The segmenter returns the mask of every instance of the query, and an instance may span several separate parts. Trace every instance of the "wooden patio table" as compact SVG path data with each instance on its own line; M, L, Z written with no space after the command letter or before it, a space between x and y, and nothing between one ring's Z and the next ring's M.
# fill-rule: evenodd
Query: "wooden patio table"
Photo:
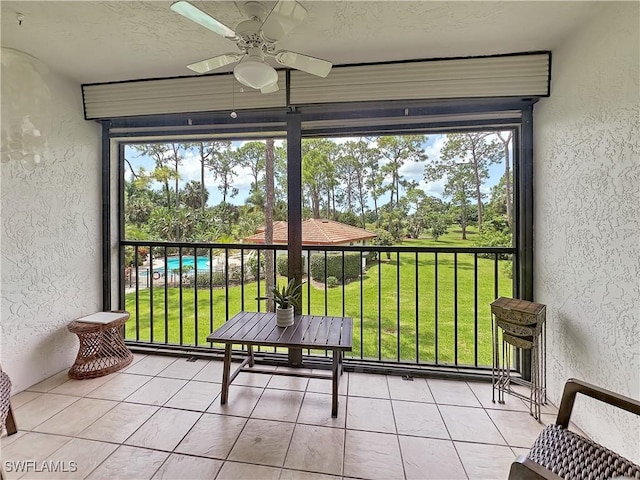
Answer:
M353 318L324 316L296 315L292 327L277 327L275 313L260 313L243 311L233 317L207 337L208 342L225 344L221 400L222 405L227 403L230 385L239 373L243 371L276 375L299 376L332 380L332 417L337 417L339 380L342 373L342 362L344 351L352 351ZM331 375L312 373L276 371L245 367L248 363L250 367L254 366L253 345L276 347L327 350L332 352L332 367ZM233 344L247 346L248 355L234 372L230 373L232 350Z

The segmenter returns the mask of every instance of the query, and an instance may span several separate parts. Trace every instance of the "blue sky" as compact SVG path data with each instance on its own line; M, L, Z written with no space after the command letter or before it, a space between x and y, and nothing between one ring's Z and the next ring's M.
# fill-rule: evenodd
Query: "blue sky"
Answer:
M408 162L401 168L401 173L405 179L417 181L426 194L441 198L445 180L434 182L425 182L423 178L424 163ZM180 187L192 180L200 181L200 162L191 154L187 153L180 168ZM251 180L248 170L238 167L234 185L239 189L238 195L227 200L237 205L243 205L247 197L250 188ZM446 141L446 136L442 134L429 134L427 140L423 145L425 152L428 157L427 163L431 160L439 158L441 149ZM154 167L154 162L151 158L139 155L131 146L126 146L125 155L136 171L142 166L148 171L152 171ZM205 182L209 195L208 205L216 205L222 201L222 195L217 187L217 183L211 171L205 171ZM485 193L489 193L491 187L498 183L504 172L504 161L490 167L490 176L483 188ZM334 138L335 143L342 143L351 140L357 140L357 138ZM131 176L128 167L125 171L125 176L129 180ZM378 204L384 204L388 199L388 195L381 199ZM236 148L245 142L232 142L233 147ZM156 184L151 187L159 189L160 185Z

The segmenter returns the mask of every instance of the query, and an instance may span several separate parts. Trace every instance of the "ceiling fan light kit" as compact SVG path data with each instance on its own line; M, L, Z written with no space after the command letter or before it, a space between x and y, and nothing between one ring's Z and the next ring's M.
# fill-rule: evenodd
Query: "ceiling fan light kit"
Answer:
M188 69L201 74L223 67L232 63L239 62L234 69L234 76L243 85L259 90L263 93L270 93L278 91L278 75L275 69L264 60L265 55L272 58L279 64L325 78L332 68L331 62L291 51L277 51L277 42L305 18L307 11L299 2L290 0L279 0L269 13L263 4L254 1L246 2L243 9L248 18L237 25L235 31L187 1L179 1L172 4L171 10L196 23L234 42L241 53L227 53L188 65Z
M249 52L234 69L234 77L242 84L249 87L260 90L273 84L277 83L278 77L276 70L270 65L264 62L262 56L258 53L250 51L253 50L260 50L256 48L252 48Z

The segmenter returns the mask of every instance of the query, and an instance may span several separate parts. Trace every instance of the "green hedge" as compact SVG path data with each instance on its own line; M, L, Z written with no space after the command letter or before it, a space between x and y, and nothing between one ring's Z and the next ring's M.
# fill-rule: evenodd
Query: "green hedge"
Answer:
M277 256L276 264L276 268L277 272L280 276L284 276L287 277L288 275L288 256L286 255L279 255L281 256Z
M205 288L225 286L225 273L221 271L214 271L211 276L209 272L198 273L197 276L194 275L186 277L184 282L186 286L195 287L200 289Z
M277 256L276 264L276 268L278 275L286 277L288 276L288 255L283 254ZM303 271L305 267L306 261L305 256L302 256Z
M335 278L342 283L347 280L359 277L361 268L360 257L360 253L352 252L344 254L344 276L342 269L342 253L337 253L327 254L326 260L326 276ZM325 282L325 258L324 254L311 254L310 271L311 277L315 280Z

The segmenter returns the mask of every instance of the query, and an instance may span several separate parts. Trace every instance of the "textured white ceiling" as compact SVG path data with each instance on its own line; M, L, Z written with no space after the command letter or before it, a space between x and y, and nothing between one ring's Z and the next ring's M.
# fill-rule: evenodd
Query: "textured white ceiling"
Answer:
M516 1L507 2L355 1L301 1L308 11L307 18L279 43L279 47L327 59L336 65L398 60L481 55L554 49L580 24L596 11L599 5L593 2L538 2ZM50 68L79 82L88 83L190 75L184 65L234 50L236 45L170 11L170 1L68 1L1 1L1 45L23 51L45 62ZM193 2L233 28L243 17L237 5L230 1ZM25 15L21 26L15 18L18 12ZM231 71L232 65L220 71Z

